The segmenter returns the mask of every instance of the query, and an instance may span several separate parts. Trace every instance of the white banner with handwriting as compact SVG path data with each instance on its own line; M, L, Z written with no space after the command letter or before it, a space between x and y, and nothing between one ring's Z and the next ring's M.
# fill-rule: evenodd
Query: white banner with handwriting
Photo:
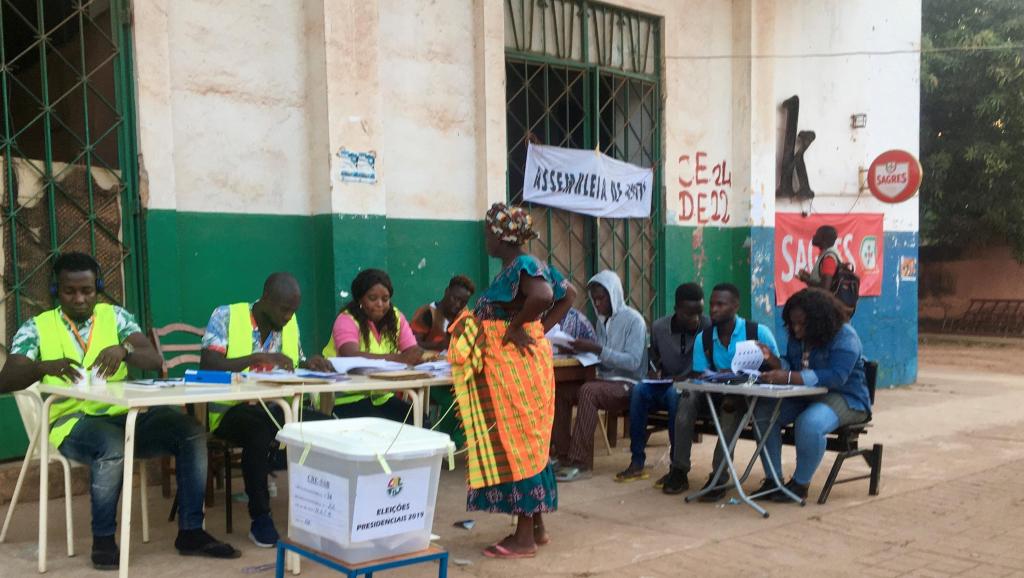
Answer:
M602 218L649 218L651 213L653 189L653 169L640 167L614 159L596 151L537 145L531 143L528 148L526 167L524 178L524 201L535 203Z

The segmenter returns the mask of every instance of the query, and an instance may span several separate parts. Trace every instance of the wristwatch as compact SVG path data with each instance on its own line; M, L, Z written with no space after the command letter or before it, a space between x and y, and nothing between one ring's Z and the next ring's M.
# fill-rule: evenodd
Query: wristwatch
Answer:
M126 352L125 359L126 359L132 355L134 351L134 347L127 340L119 344L124 348Z

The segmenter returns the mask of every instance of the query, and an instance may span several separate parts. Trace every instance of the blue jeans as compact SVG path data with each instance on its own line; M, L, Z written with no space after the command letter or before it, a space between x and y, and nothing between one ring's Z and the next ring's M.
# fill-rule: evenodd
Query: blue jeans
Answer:
M674 445L675 441L675 420L680 394L674 385L668 384L652 384L644 382L639 382L632 388L630 403L630 428L632 464L644 466L646 458L645 449L647 441L647 426L649 412L657 410L667 410L669 416L668 425L670 443Z
M830 404L823 401L825 397L784 399L781 404L779 418L766 440L765 448L780 479L784 479L781 468L781 428L793 422L794 428L796 455L796 468L792 477L795 482L802 485L809 484L824 455L826 448L826 435L839 427L865 419L867 413L850 409L838 395L828 393ZM768 400L760 400L755 411L755 419L763 432L769 421L775 403ZM770 479L764 452L762 452L761 461L766 473L766 479ZM838 414L835 407L840 408L842 415Z
M193 418L169 407L158 407L139 414L136 423L135 448L136 458L142 459L163 455L174 455L176 462L176 473L179 503L179 528L183 530L202 528L207 468L206 437L201 427ZM126 415L114 416L88 416L80 419L59 447L60 453L72 460L88 465L90 469L90 487L93 535L102 537L115 535L117 510L123 479L124 443Z

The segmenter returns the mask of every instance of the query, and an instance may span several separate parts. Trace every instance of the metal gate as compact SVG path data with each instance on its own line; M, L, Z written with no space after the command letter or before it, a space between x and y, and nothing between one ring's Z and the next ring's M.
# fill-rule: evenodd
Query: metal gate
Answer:
M128 0L0 0L0 65L3 73L0 82L3 104L3 238L3 274L4 336L8 341L22 321L50 307L50 267L56 254L80 250L95 255L102 266L108 300L126 305L143 319L137 228L138 209Z
M505 0L507 146L508 154L508 202L522 205L527 142L533 137L544 144L575 148L599 148L609 156L641 166L655 167L654 191L662 190L660 63L661 35L659 18L583 0ZM650 321L664 310L663 298L658 291L664 268L657 256L662 230L663 195L656 194L651 219L597 219L557 209L530 206L541 236L531 244L531 251L555 265L581 290L591 276L601 269L612 269L622 277L627 300Z
M0 237L2 268L3 339L6 345L22 322L52 305L49 290L52 260L61 252L80 251L94 255L102 265L106 300L126 306L144 320L146 316L142 294L138 197L129 0L0 0L0 93L3 108L2 137L0 141L3 229ZM0 459L24 451L9 428L0 428ZM6 418L14 406L8 398L0 405L0 415ZM13 427L20 424L16 418L2 420Z

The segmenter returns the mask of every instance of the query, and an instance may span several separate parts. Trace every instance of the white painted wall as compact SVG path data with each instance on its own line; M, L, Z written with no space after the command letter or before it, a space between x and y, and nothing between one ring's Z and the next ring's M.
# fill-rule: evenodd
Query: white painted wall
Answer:
M143 182L148 207L196 211L291 214L335 213L380 214L401 218L479 219L489 201L504 198L504 29L501 2L463 0L411 1L305 0L301 2L154 0L137 5L135 28ZM920 0L733 0L613 0L613 4L664 17L664 137L666 220L668 224L722 226L772 225L775 210L800 210L794 203L774 201L779 130L777 106L792 93L801 95L800 129L815 129L818 137L807 156L811 184L818 193L813 209L822 212L885 210L887 230L917 230L917 200L884 208L866 193L858 197L858 169L888 147L918 151L918 55L823 58L742 58L749 54L780 55L916 48L920 37ZM341 147L378 152L378 184L341 183L336 152ZM849 129L849 115L858 111L868 114L867 129Z
M751 116L755 134L761 137L761 145L752 154L751 190L755 191L752 225L770 226L774 222L773 211L798 212L804 209L819 213L884 212L886 231L916 231L918 227L918 197L893 206L876 200L865 187L861 194L859 168L866 169L877 155L894 147L919 154L919 55L915 53L890 55L808 56L794 58L789 56L920 49L921 0L873 0L858 2L807 0L776 0L770 24L754 33L763 37L756 53L780 56L754 61L755 78L769 77L773 108L794 94L800 96L799 130L814 130L817 137L805 156L809 181L816 194L813 204L774 200L783 129L775 111L762 102ZM867 128L852 130L850 116L855 113L867 113ZM769 135L774 136L774 148L763 146Z
M193 211L254 212L284 214L309 214L311 194L308 144L310 127L306 112L305 23L303 3L230 0L214 3L197 0L175 0L142 7L136 18L141 149L149 179L149 207Z

